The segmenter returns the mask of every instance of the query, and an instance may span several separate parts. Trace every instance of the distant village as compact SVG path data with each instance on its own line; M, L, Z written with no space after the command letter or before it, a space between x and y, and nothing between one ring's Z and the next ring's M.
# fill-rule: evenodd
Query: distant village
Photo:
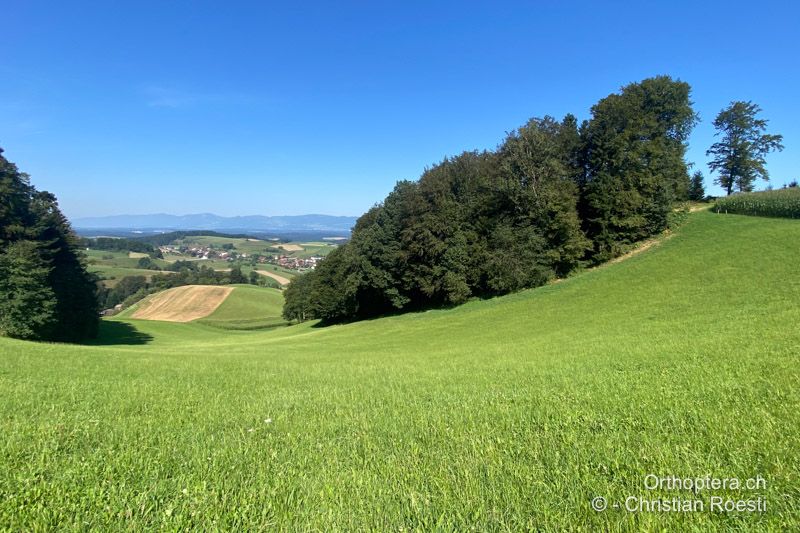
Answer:
M235 249L221 248L204 245L164 245L159 247L162 254L179 255L190 257L200 260L222 260L232 262L239 260L246 261L256 264L272 264L288 269L301 271L314 269L323 258L322 256L314 256L306 258L295 257L283 254L257 254L239 253Z

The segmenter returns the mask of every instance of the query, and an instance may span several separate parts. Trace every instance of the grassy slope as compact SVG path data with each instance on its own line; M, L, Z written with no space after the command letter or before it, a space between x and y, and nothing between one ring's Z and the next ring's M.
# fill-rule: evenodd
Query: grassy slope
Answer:
M250 285L236 285L235 289L217 309L209 316L200 320L202 323L224 329L249 330L285 325L286 323L281 316L284 299L281 291L277 289L257 287Z
M713 530L733 527L787 529L799 527L798 452L800 445L800 381L798 370L800 280L795 272L800 226L796 221L709 214L694 213L685 227L662 245L622 262L540 289L450 309L320 329L304 325L264 332L224 332L202 324L108 321L100 342L119 344L93 347L56 346L0 339L0 428L5 436L0 457L0 523L15 528L75 526L240 528L251 525L332 529L422 527L498 529L583 527L588 530L653 528ZM765 477L767 514L655 513L593 512L588 501L598 494L616 501L630 495L691 497L686 492L646 492L643 475Z

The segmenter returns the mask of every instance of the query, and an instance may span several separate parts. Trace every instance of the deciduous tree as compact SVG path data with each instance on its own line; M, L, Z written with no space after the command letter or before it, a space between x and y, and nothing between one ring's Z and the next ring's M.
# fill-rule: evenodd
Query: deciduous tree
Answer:
M706 154L714 157L708 164L710 170L717 173L716 183L723 187L729 195L736 189L745 193L753 190L754 182L759 178L768 181L769 177L766 167L765 155L776 150L783 150L782 135L769 134L765 132L768 121L757 117L762 110L759 106L750 101L734 101L719 113L714 121L714 125L721 140L713 144Z

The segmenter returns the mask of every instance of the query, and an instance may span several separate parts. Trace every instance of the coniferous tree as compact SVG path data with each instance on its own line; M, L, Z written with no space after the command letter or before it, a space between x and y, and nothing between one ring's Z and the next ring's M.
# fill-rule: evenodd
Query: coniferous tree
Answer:
M692 176L689 190L688 199L694 201L702 201L705 197L705 192L702 172L696 171Z
M50 286L49 277L52 270L39 243L28 240L20 240L9 243L0 253L0 335L26 339L48 339L52 337L57 324L57 314L55 294Z
M235 284L241 284L248 283L248 278L243 274L240 266L236 265L230 270L229 277L230 283Z
M4 311L3 324L0 334L54 341L79 341L96 335L98 324L98 299L96 279L87 272L84 259L78 248L76 238L52 194L38 191L30 185L28 176L3 157L0 149L0 253L3 257L0 275L3 279L0 289L0 306ZM21 274L27 267L31 272L31 280L25 280ZM21 302L26 302L27 312L21 314Z

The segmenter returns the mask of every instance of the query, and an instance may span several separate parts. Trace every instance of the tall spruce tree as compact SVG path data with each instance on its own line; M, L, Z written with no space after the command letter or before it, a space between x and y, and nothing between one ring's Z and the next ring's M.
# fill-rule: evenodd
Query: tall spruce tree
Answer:
M0 334L22 338L74 342L96 335L98 324L97 286L94 277L87 272L84 259L77 247L77 240L67 220L60 211L54 195L38 191L30 184L28 175L18 171L16 166L3 157L0 149L0 280Z
M6 245L0 253L0 335L24 339L47 339L52 337L57 325L56 297L50 285L49 279L52 269L39 242L27 240L17 240Z
M688 196L689 200L696 201L702 201L705 197L705 193L703 175L701 171L696 171L692 176Z

